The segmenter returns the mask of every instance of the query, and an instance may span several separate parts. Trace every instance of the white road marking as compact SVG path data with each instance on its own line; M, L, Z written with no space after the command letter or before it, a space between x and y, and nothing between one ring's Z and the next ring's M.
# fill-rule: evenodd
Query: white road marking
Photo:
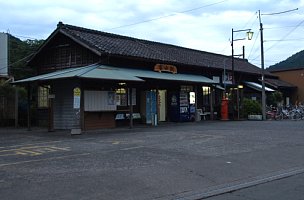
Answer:
M0 167L2 167L16 165L28 163L30 163L44 161L51 160L62 159L81 156L86 156L92 154L90 153L82 153L80 154L75 154L63 156L59 156L55 157L47 158L40 159L30 160L15 162L10 163L0 164Z

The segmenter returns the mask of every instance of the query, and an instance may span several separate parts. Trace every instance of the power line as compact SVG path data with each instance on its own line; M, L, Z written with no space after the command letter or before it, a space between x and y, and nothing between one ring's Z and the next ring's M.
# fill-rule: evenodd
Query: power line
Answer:
M297 8L296 9L292 9L280 12L272 13L265 13L260 15L269 15L267 16L273 15L284 14L290 12L292 12L300 9Z
M253 27L253 23L254 24L256 20L254 20L252 19L255 19L255 17L257 13L258 12L255 12L246 23L243 27L242 29L245 29L249 26L247 25L253 20L253 22L252 22L251 26L248 27ZM227 42L227 45L220 51L218 51L222 53L221 54L226 51L226 49L230 47L230 44L229 46ZM241 33L237 33L236 36L239 34ZM230 39L229 40L230 42Z
M284 41L288 36L304 23L304 20L303 20L298 24L296 25L294 29L293 29L284 36L281 39L276 41L275 44L274 44L265 50L264 49L264 53L270 50L271 49L280 42ZM298 10L298 8L294 9L293 9L281 12L274 13L262 14L260 15L273 15L284 14L290 12L292 12ZM253 59L254 60L255 60L260 56L258 56Z
M38 40L40 39L30 37L28 36L16 35L14 34L13 36L20 38L28 39L33 40Z
M251 57L252 52L255 47L256 42L259 36L259 34L256 34L256 36L254 42L254 43L249 54L248 59Z
M112 30L116 29L123 28L136 25L153 21L159 20L165 18L167 18L175 16L179 14L191 12L197 10L208 7L223 3L229 0L223 0L218 2L217 2L194 8L187 10L182 11L175 13L167 15L154 18L141 21L129 24L123 25L120 26L107 29L103 30L106 31Z
M268 27L262 29L268 30L279 29L292 28L298 26L296 25L291 25L293 26L289 26L275 27Z
M284 41L285 39L286 38L293 32L302 24L304 23L304 20L302 20L298 25L284 36L283 35L282 39L278 40L277 42L267 49L266 49L265 53L266 52L272 48L280 42Z
M296 38L294 39L289 39L281 40L283 39L275 40L264 40L264 42L282 42L295 41L304 40L304 38Z

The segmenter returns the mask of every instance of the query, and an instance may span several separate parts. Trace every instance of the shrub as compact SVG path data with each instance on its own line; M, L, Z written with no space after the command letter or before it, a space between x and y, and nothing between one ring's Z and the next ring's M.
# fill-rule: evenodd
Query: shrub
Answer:
M245 98L243 101L244 114L245 116L252 115L262 114L262 109L260 103L254 100L249 99Z

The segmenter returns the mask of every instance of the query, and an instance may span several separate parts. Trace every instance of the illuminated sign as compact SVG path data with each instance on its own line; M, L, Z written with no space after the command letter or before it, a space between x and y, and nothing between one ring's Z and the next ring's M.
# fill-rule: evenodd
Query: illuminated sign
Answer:
M172 65L162 64L156 64L154 67L154 71L161 72L169 72L175 74L177 73L177 69L176 66Z

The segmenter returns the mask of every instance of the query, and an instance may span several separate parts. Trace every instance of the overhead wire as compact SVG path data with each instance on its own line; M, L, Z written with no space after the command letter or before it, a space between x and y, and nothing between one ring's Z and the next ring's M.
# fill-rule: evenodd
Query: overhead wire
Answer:
M127 27L149 22L154 21L165 18L172 17L178 14L182 13L186 13L190 12L204 8L212 6L223 3L230 0L224 0L220 1L213 3L198 7L182 11L168 15L159 17L146 20L143 21L130 24L117 27L108 29L104 29L106 30L110 30ZM162 52L156 49L152 48L147 44L139 40L135 40L135 42L139 44L144 46L144 47L153 51L165 57L166 55Z
M255 49L255 44L256 44L258 37L259 39L259 34L256 34L255 39L249 54L248 56L248 60L249 60L252 54L254 47Z
M294 8L296 9L292 9L280 12L266 13L260 14L263 15L268 15L268 16L272 15L276 15L283 14L291 12L298 10L300 9L298 8Z
M246 23L243 27L242 29L246 29L248 26L248 25L252 20L256 16L257 12L255 12ZM226 44L228 45L225 45L224 49L223 49L220 51L223 55L223 51L224 53L228 47L229 49L230 45ZM251 26L248 27L253 27L253 24L256 22L254 21L253 21ZM230 41L231 44L230 38L228 41ZM238 32L237 34L239 34Z
M107 31L116 29L123 28L140 24L154 21L158 20L175 16L179 14L191 12L193 12L193 11L208 7L223 3L230 0L223 0L213 3L209 4L194 8L178 12L162 16L149 19L133 23L119 26L111 28L106 29L103 31Z
M264 30L270 30L275 29L279 29L292 28L298 26L296 25L289 25L291 26L287 26L275 27L263 27Z
M304 23L304 20L303 20L295 26L294 27L293 29L286 34L280 39L276 41L275 42L274 44L265 50L264 51L265 54L267 52L275 46L280 42L285 41L285 39L299 27ZM283 14L289 12L295 11L299 9L297 8L295 9L289 10L282 12L273 13L265 14L260 14L263 15L268 15L268 16L272 15ZM259 55L254 58L251 60L256 60L259 56ZM264 40L263 42L265 42Z
M193 8L191 9L185 10L175 13L163 16L150 19L130 24L120 26L112 28L106 29L107 30L113 30L115 29L127 27L136 25L153 21L159 20L165 18L172 17L179 14L184 13L193 12L193 11L208 7L223 3L229 0L221 0L223 1L218 1L214 3L209 4L198 7ZM28 58L34 54L31 54L26 56L25 57L20 59L13 63L9 64L9 66L12 66ZM38 40L36 39L31 37L18 35L14 35L19 38L23 38L33 40ZM143 45L147 48L149 48L147 45L147 44L142 43L138 41L137 42ZM0 68L0 70L5 68L7 67L2 67L4 68ZM164 53L162 52L157 52L162 54ZM16 66L15 69L17 68ZM18 68L20 68L19 66Z
M297 29L300 25L304 23L304 20L302 20L295 28L290 31L280 39L281 40L275 41L277 42L270 47L268 48L263 52L266 52L272 48L280 42L284 41L287 37Z

